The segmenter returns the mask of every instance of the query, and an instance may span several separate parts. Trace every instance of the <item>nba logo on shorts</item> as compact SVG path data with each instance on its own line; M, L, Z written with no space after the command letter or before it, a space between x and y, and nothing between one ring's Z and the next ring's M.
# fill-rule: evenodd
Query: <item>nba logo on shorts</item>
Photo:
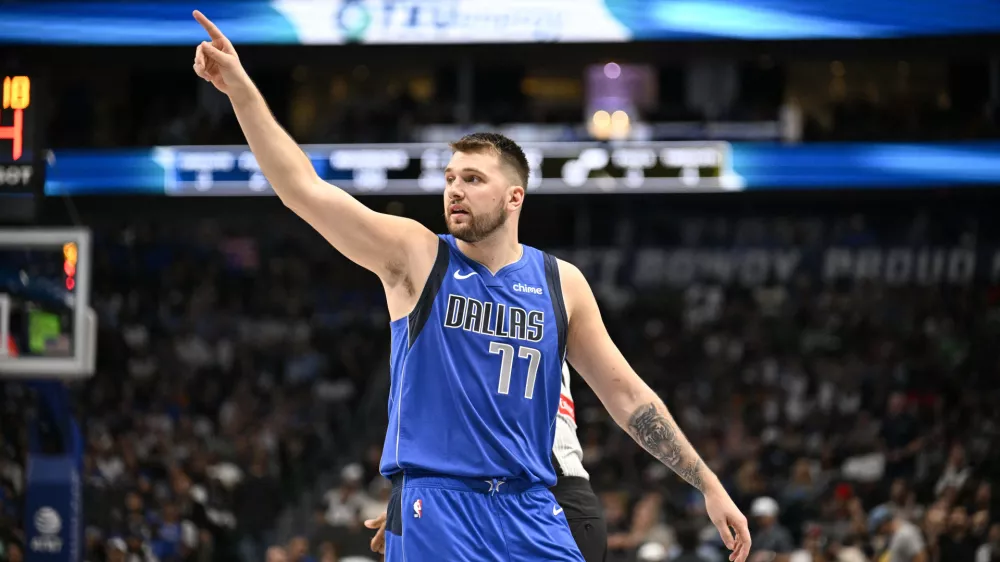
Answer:
M413 503L414 517L417 518L421 518L422 514L422 500L418 499Z

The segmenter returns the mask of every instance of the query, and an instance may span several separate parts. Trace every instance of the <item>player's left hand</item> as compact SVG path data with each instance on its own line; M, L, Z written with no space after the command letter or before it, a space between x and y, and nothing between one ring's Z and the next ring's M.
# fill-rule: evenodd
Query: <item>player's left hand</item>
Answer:
M705 492L706 511L712 522L716 526L725 545L731 552L729 560L733 562L745 562L750 552L751 542L747 520L734 503L722 486L718 486ZM735 538L732 534L735 530Z
M377 531L370 543L371 550L377 553L384 554L385 546L385 528L387 515L385 511L374 519L365 520L364 525L370 529L377 529Z

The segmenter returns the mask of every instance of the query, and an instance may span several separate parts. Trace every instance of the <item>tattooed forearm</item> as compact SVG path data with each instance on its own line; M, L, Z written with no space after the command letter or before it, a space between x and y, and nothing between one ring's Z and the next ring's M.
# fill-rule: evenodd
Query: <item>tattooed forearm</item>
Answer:
M628 428L638 443L659 460L674 471L682 478L699 490L704 491L704 482L702 476L702 462L671 421L657 410L654 402L637 409L629 419Z

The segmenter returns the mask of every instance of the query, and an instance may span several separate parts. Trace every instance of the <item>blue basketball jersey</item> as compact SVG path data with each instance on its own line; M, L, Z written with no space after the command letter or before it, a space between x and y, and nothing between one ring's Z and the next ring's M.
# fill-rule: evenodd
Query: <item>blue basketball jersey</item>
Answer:
M381 461L381 472L387 476L405 470L474 478L521 478L551 486L557 482L551 460L556 415L560 399L561 369L565 353L567 319L555 257L523 244L522 258L493 275L487 268L462 254L452 236L441 236L435 264L415 307L408 316L392 322L391 379L388 428Z

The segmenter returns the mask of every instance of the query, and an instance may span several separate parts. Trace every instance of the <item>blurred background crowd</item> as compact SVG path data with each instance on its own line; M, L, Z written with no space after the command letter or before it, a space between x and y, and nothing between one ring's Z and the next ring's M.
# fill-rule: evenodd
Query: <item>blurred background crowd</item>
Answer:
M611 335L636 371L663 397L689 438L751 521L755 562L1000 562L1000 383L1000 229L994 219L995 187L954 189L931 190L800 192L689 194L528 195L521 239L578 264L594 286ZM91 379L68 384L85 441L82 472L85 562L376 562L363 521L382 513L391 490L377 469L386 420L389 332L382 287L271 198L94 197L47 198L37 225L84 224L94 233L92 303L99 316L97 372ZM787 144L829 141L970 141L1000 138L1000 60L994 36L948 40L793 42L370 46L238 46L246 65L280 120L300 143L443 142L475 128L503 129L519 141L606 140L611 134L594 112L610 100L629 109L624 137L635 141L725 140ZM46 68L33 97L46 106L39 134L53 150L244 143L228 101L190 73L190 47L28 47L5 45L0 62L15 70ZM575 374L573 392L585 463L609 521L609 562L721 562L727 559L699 495L634 444ZM37 408L32 387L26 382L0 379L0 562L24 562L33 514L24 512L28 420ZM415 217L439 232L441 207L435 196L364 198L376 210ZM954 161L927 160L927 167L976 178L989 164L956 156ZM891 249L909 256L905 273L888 271ZM116 171L96 166L87 173L112 178ZM850 161L826 167L849 172Z
M389 488L377 470L385 419L387 325L379 288L294 219L275 209L259 217L271 225L266 235L238 221L183 220L141 225L98 225L94 297L101 320L99 373L74 389L87 443L84 472L87 560L216 560L340 560L372 557L362 522L384 510ZM643 287L628 282L624 266L622 281L598 286L608 327L635 369L666 399L686 433L753 522L755 548L793 556L788 560L868 561L891 540L887 517L915 525L928 560L980 562L1000 558L1000 519L993 487L1000 471L996 371L1000 364L1000 293L987 286L894 285L879 281L825 282L804 271L787 282L724 285L707 278L684 286ZM613 422L580 380L573 380L584 459L609 521L611 560L669 560L687 548L708 562L725 558L698 494L639 449ZM650 220L666 248L685 240L683 248L787 247L790 235L800 248L835 246L858 249L920 237L922 246L951 246L991 236L992 225L978 226L975 214L944 216L932 213L907 224L877 213L708 217L662 208L621 212ZM21 542L17 496L23 488L23 410L29 390L17 382L2 383L4 558L16 562ZM634 261L627 243L623 263Z

